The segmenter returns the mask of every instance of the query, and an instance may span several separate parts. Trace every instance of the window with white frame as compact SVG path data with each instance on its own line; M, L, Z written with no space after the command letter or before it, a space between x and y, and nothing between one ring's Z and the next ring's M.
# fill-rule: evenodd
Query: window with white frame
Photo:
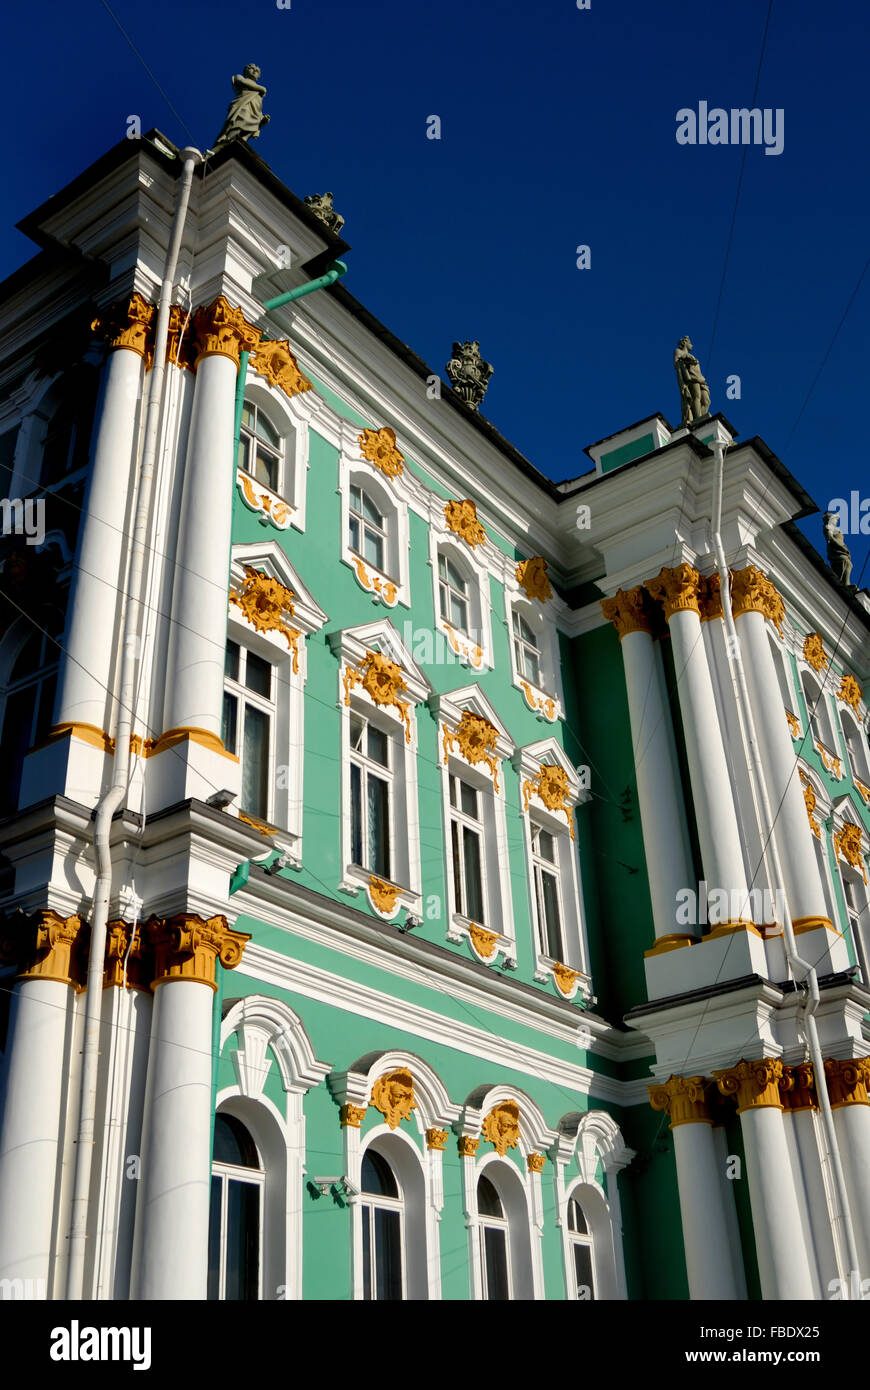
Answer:
M512 616L514 652L517 671L520 677L535 686L541 685L541 667L540 652L536 635L528 621L522 616L517 607L512 607Z
M350 490L348 517L348 542L352 551L381 573L390 574L390 564L388 518L381 510L368 490L357 484L352 484Z
M530 826L535 911L539 953L553 961L566 962L567 954L561 893L558 837L551 831L532 820Z
M865 985L870 979L868 972L867 935L867 891L861 875L850 867L841 863L840 868L841 881L855 957L860 967Z
M786 667L789 661L787 653L782 650L779 644L772 635L768 634L769 645L779 688L784 707L796 715L795 705L796 701Z
M455 913L483 925L487 919L485 890L484 853L485 830L481 802L483 792L452 772L449 776L450 828L453 876L453 905Z
M470 635L470 583L452 558L439 551L438 562L439 592L439 609L442 618L465 635Z
M287 460L287 439L292 439L292 435L284 436L274 426L263 409L253 401L246 399L243 408L239 446L238 465L258 482L276 493L292 495L291 461Z
M398 1178L392 1166L384 1156L370 1146L363 1154L361 1172L362 1265L363 1281L362 1295L364 1300L401 1300L404 1296L405 1279L403 1255L404 1233L404 1203Z
M804 670L802 674L802 685L807 707L807 712L814 740L823 744L830 752L834 753L833 738L824 691L810 674Z
M868 764L866 746L866 739L859 725L851 713L845 709L840 709L840 716L843 733L849 757L849 761L853 777L861 781L866 785L870 779L870 768Z
M477 1203L479 1222L480 1256L483 1298L489 1301L503 1301L510 1300L512 1293L509 1222L502 1199L495 1185L486 1174L482 1173L478 1178L477 1189Z
M70 371L52 391L48 399L56 403L53 412L45 425L38 482L41 487L49 487L87 466L99 377L97 372L86 363ZM34 489L31 481L28 491Z
M261 1259L263 1219L264 1169L256 1146L245 1126L235 1116L220 1113L215 1117L209 1222L207 1299L212 1300L255 1301L261 1297Z
M391 879L393 857L391 852L392 830L391 806L395 750L391 736L368 716L352 709L350 716L350 814L352 863L386 879Z
M272 662L231 638L226 647L222 734L224 747L239 758L241 766L240 810L268 822L274 813L273 777L276 712L276 671Z
M4 690L0 694L0 746L4 775L0 782L0 814L7 814L17 808L23 762L28 751L47 736L51 727L57 680L58 645L43 632L31 629L12 660ZM63 626L63 616L58 611L54 616L58 637Z
M595 1288L593 1243L587 1220L582 1208L576 1197L569 1197L567 1209L567 1238L570 1266L570 1286L573 1290L574 1298L586 1301L595 1300Z

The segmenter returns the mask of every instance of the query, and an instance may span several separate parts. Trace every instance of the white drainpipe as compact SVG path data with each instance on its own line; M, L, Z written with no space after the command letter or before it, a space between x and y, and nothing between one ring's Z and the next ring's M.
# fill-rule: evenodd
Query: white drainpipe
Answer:
M737 631L731 608L729 572L721 535L721 517L725 444L715 439L712 444L715 457L711 530L720 582L723 615L730 648L729 654L745 756L756 803L761 812L762 843L770 857L774 887L782 888L783 928L787 959L797 980L806 984L807 998L803 1007L804 1027L815 1079L823 1130L824 1157L830 1164L837 1207L834 1222L840 1229L851 1271L855 1271L860 1282L858 1251L839 1145L825 1079L824 1066L815 1015L820 999L816 969L798 954L789 906L785 898L783 873L773 830L774 822L760 760L758 743Z
M158 306L153 359L145 421L145 432L129 570L128 597L124 621L120 686L115 738L114 774L112 784L96 806L94 836L97 876L93 898L82 1057L80 1114L78 1125L66 1288L67 1300L83 1299L89 1199L94 1150L105 947L113 876L110 842L112 818L127 796L138 657L140 611L152 492L163 402L168 325L177 264L194 171L202 156L199 151L187 146L181 153L183 165Z

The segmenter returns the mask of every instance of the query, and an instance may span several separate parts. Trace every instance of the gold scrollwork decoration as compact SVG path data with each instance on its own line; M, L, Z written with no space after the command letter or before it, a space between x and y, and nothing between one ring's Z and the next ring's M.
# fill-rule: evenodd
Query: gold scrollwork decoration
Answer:
M486 535L483 525L478 520L475 502L469 499L449 501L443 509L448 529L459 536L473 549L478 545L485 545Z
M417 1108L414 1096L413 1076L408 1068L399 1068L377 1079L373 1086L371 1104L383 1114L389 1127L395 1130L402 1120L410 1119L412 1111Z
M397 447L396 434L392 428L385 426L378 430L366 428L359 436L361 456L371 462L390 479L400 476L404 469L404 456Z
M289 341L284 340L261 341L250 357L250 364L255 373L264 377L272 387L280 388L289 399L312 388L312 383L299 368L296 358L290 350Z
M518 582L530 600L537 600L544 603L554 596L547 572L548 568L546 560L540 556L535 556L516 564L515 573Z
M377 910L386 915L391 915L395 912L397 899L401 890L388 882L373 875L368 879L368 891L373 904Z
M836 694L838 700L847 704L857 713L859 703L862 698L863 692L855 677L850 674L844 674Z
M568 996L572 992L581 973L559 962L555 962L552 967L555 985L563 995Z
M401 694L408 692L401 666L385 657L384 653L367 650L364 657L356 667L347 666L344 673L345 706L349 706L351 691L359 684L379 707L390 706L397 708L405 729L406 744L411 742L410 706L412 701L400 699Z
M553 764L541 764L537 776L533 779L527 779L523 785L524 810L528 811L531 798L535 794L549 810L563 812L566 816L570 835L573 840L575 836L570 800L570 792L567 773L560 766Z
M293 603L294 593L279 581L250 566L244 566L245 580L239 589L230 588L229 602L239 607L245 617L258 632L277 631L284 636L293 657L293 672L298 675L298 651L297 644L302 632L285 623L283 615L287 611L292 617L295 611Z
M479 956L486 961L491 960L495 952L496 944L499 938L497 933L487 931L475 923L471 923L468 929L469 937L474 948Z
M496 729L488 719L467 709L462 712L461 720L455 732L451 732L446 724L443 724L443 748L445 765L454 745L458 745L461 754L472 765L483 763L489 770L493 778L495 793L499 792L498 771L498 758L495 751L498 734Z
M843 859L852 867L861 871L864 883L867 884L867 875L863 855L863 832L858 825L848 822L843 825L841 830L834 832L833 839L836 854Z
M493 1144L499 1155L503 1157L508 1149L517 1147L520 1135L520 1112L518 1102L511 1100L506 1100L492 1108L484 1118L481 1130L482 1137Z
M814 814L817 803L817 798L810 782L804 773L800 770L799 775L804 788L803 794L807 811L808 821L811 829L816 838L821 839L821 830L820 825Z
M372 592L384 602L386 606L391 607L395 606L398 593L397 586L390 580L386 580L374 573L370 575L362 560L352 555L351 560L359 583L365 590Z
M817 631L807 635L803 644L803 654L809 665L817 672L828 667L829 660L824 648L822 636Z

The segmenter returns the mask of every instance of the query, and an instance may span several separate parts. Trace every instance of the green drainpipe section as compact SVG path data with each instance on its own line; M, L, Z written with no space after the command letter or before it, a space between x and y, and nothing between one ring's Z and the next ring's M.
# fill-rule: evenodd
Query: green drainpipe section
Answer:
M214 1146L214 1131L218 1075L220 1056L220 1037L222 1018L224 968L217 962L217 988L214 994L213 1011L212 1054L212 1085L210 1135L210 1146L209 1150L210 1164Z
M329 286L347 273L347 265L341 261L337 261L323 275L275 298L265 301L263 307L265 312L281 307L315 291ZM234 418L233 467L237 466L241 424L244 401L244 394L249 356L249 352L241 351L238 371Z

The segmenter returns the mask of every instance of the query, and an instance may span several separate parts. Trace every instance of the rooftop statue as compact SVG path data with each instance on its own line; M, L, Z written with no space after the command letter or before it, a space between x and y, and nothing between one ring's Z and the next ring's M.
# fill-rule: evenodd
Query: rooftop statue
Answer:
M687 335L680 340L674 355L674 365L677 376L680 392L683 427L695 423L709 414L710 394L698 361L692 354L692 343Z
M827 545L827 555L828 563L838 582L843 586L854 589L850 582L852 567L851 553L845 544L841 530L836 527L835 522L836 513L826 510L823 515L823 530Z
M453 342L452 356L445 369L453 389L463 402L474 410L478 410L486 391L494 369L492 365L482 360L478 341Z
M314 194L305 196L304 202L319 219L334 233L338 234L344 224L344 218L334 210L332 192L326 192L322 195Z
M251 138L258 138L263 126L270 121L270 116L263 114L262 101L267 89L259 84L260 68L254 64L247 64L242 75L233 76L232 83L237 95L229 105L224 124L215 142L214 151L236 140L247 141Z

